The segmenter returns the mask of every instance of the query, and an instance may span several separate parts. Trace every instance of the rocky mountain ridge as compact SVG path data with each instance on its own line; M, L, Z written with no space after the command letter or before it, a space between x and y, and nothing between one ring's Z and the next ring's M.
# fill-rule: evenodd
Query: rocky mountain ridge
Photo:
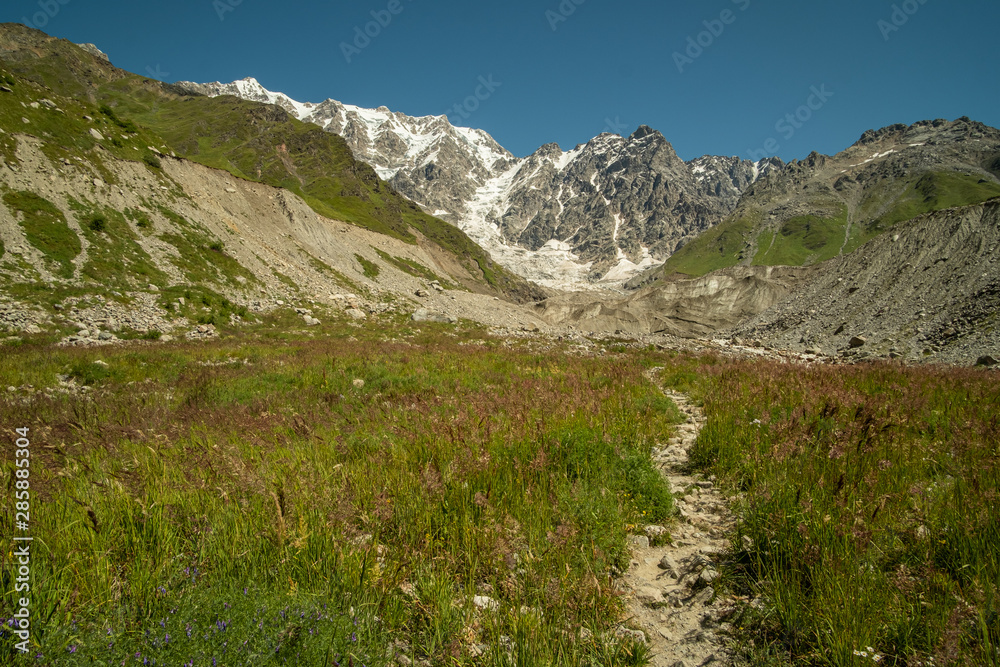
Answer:
M525 158L515 157L482 130L452 126L445 116L412 117L386 108L366 109L329 100L317 104L298 102L283 94L268 91L252 77L227 84L178 82L186 90L210 96L227 95L278 105L301 120L309 121L344 137L356 157L372 165L393 187L431 213L457 225L491 253L500 264L542 285L579 287L598 282L617 286L642 269L658 264L683 243L719 221L734 208L744 190L766 174L784 167L776 157L756 163L734 157L706 156L684 163L661 134L643 125L628 139L606 133L567 152L550 143Z

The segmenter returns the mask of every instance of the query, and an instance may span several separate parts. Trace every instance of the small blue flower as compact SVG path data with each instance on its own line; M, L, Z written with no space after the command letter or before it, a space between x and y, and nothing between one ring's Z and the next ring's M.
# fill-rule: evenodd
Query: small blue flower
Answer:
M77 649L77 645L70 645L68 648L68 652L71 653L75 653Z

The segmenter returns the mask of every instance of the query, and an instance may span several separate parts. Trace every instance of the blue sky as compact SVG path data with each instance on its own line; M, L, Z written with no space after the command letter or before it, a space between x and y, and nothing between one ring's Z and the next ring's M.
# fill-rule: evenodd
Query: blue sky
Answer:
M995 48L1000 6L996 0L710 0L507 0L499 3L462 0L360 0L353 2L301 0L180 0L168 3L115 0L4 0L0 21L31 22L51 35L98 44L118 67L165 80L230 81L252 75L268 88L302 101L336 100L367 107L383 106L412 115L447 114L452 123L485 129L514 154L524 156L545 143L557 142L565 151L605 130L627 135L642 123L661 131L685 160L707 154L804 158L812 149L831 154L850 146L866 129L927 119L965 116L1000 127L1000 49Z

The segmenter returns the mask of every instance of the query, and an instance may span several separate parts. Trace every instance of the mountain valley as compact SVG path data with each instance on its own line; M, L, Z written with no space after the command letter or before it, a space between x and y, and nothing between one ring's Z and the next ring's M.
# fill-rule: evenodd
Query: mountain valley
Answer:
M171 322L222 321L236 309L268 309L280 303L354 317L427 309L444 319L466 318L519 329L736 341L804 353L972 363L1000 349L990 304L1000 277L991 257L996 222L994 198L1000 195L1000 131L964 118L871 130L843 153L791 162L707 156L684 163L661 133L643 125L628 138L605 133L567 152L550 143L526 158L514 157L483 131L452 126L444 116L416 118L386 109L365 109L337 102L299 103L247 79L229 84L163 84L119 70L95 47L82 48L17 26L4 26L0 41L5 70L3 127L5 207L0 207L2 263L11 297L31 295L39 283L66 294L93 291L114 299L136 298L176 309L175 293L204 293L205 306L152 313L128 335L170 334ZM75 337L63 314L36 311L15 325ZM57 251L39 229L44 220L54 220L71 249Z

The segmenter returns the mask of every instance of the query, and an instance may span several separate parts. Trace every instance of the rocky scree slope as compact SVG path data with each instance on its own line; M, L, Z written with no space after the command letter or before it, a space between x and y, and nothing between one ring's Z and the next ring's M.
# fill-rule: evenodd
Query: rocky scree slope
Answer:
M852 253L813 267L811 277L773 307L719 334L747 341L755 340L772 347L803 351L808 350L855 359L883 357L956 363L995 363L1000 354L1000 197L981 204L955 208L919 216L897 232L881 236Z
M570 326L586 331L637 334L667 334L683 338L713 338L719 330L731 327L766 310L784 299L808 281L812 270L795 267L731 267L697 278L658 283L625 296L608 294L598 300L593 293L581 292L556 295L534 305L534 313L552 326Z
M677 247L722 219L735 206L741 194L761 176L783 168L777 157L756 163L733 157L706 156L684 163L661 134L643 125L628 139L606 133L565 153L555 144L544 145L527 158L516 158L481 130L453 127L444 116L411 117L385 108L366 109L330 100L319 103L300 103L280 93L270 92L250 77L230 84L179 82L177 86L208 96L230 95L276 105L300 119L307 120L343 137L356 157L372 165L392 186L428 211L458 225L509 269L544 285L581 287L597 281L615 284L665 259Z

